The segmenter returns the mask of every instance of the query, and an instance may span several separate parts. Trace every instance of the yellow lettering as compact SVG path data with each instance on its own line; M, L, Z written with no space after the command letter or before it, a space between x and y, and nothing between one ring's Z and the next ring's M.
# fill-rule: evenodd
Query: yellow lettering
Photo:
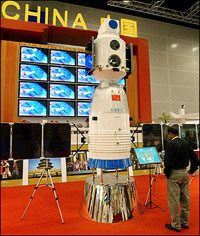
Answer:
M48 24L48 17L49 11L48 7L45 7L45 24Z
M18 9L16 10L20 10L21 9L19 4L17 2L13 1L5 1L2 5L2 14L4 18L15 20L18 20L20 16L21 15L17 14L13 16L11 16L7 15L6 10L6 8L10 5L14 6Z
M69 12L65 11L65 15L64 20L62 18L60 14L57 9L53 9L53 25L56 25L56 19L58 18L60 22L62 25L62 26L67 27L67 19L68 13Z
M85 30L87 30L87 26L86 26L85 22L81 13L78 13L72 27L73 28L77 27L75 26L80 26Z
M100 24L102 24L106 18L110 19L110 15L106 15L108 16L105 18L101 17L100 22Z
M137 22L132 20L124 19L122 17L121 22L121 35L133 37L137 37Z
M36 16L37 18L37 23L40 23L41 13L41 6L38 6L37 8L37 12L35 12L29 11L29 4L25 4L25 21L28 21L28 16Z

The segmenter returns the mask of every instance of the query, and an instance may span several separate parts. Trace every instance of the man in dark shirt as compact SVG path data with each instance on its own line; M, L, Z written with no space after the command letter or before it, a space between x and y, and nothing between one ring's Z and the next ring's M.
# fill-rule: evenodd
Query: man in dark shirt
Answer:
M181 226L186 229L190 228L188 224L189 216L190 200L189 185L189 174L193 174L197 169L199 164L197 155L189 145L189 144L182 140L178 136L178 130L172 127L168 128L168 137L171 141L167 144L165 152L164 165L164 172L166 176L167 180L168 204L169 209L171 218L171 224L164 224L167 228L181 233ZM188 172L186 168L189 164L190 161L190 169ZM181 212L179 215L179 204L181 204Z

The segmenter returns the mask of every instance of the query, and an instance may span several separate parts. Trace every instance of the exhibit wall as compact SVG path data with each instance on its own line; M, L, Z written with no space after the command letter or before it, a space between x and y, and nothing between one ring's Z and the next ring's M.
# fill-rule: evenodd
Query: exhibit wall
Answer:
M181 105L185 104L186 113L199 112L199 30L139 17L101 10L53 1L2 1L1 6L3 6L0 17L14 20L31 21L58 26L97 31L103 19L107 17L119 20L121 25L121 33L126 36L142 38L148 40L149 46L150 73L151 103L152 120L158 122L157 118L163 115L163 111L166 115L171 111L177 113ZM137 24L132 35L130 34L131 30L126 32L123 27L124 21L127 27L132 27L131 23L137 22ZM132 90L132 97L136 100L135 90ZM139 108L135 107L136 111ZM133 106L136 106L134 102Z

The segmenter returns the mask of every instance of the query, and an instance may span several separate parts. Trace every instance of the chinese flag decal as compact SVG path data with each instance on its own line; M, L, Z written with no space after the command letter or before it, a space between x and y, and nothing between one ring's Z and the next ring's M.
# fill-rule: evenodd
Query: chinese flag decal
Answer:
M112 95L112 101L120 101L120 95Z

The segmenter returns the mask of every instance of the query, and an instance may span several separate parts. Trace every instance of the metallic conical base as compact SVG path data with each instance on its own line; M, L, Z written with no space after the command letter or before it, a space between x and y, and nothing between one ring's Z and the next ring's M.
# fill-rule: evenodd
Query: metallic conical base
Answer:
M103 184L101 184L101 176L96 176L94 180L92 177L87 178L85 182L84 193L84 197L87 210L90 218L97 222L108 223L115 223L121 221L125 221L132 218L135 205L135 181L132 177L127 183L127 176L122 175L118 175L118 177L114 174L103 175Z

